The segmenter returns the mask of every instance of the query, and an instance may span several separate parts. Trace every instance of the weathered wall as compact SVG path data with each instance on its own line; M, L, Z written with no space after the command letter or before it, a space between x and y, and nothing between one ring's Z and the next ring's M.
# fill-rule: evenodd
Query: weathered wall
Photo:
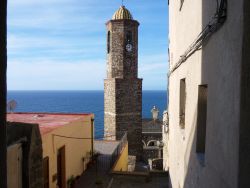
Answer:
M144 146L143 149L143 160L146 162L148 162L148 159L154 159L159 157L159 151L160 153L162 152L158 150L162 150L157 146ZM162 134L160 133L143 133L142 136L142 140L146 143L144 144L148 145L150 141L160 141L161 143L162 139ZM161 155L160 157L162 157Z
M169 170L172 187L177 188L182 187L193 188L214 187L212 188L229 187L237 187L238 175L238 144L239 133L240 69L242 42L242 24L243 0L236 1L228 1L228 17L225 23L210 39L203 47L203 48L195 53L170 76L169 81ZM179 11L180 2L171 0L169 8L170 14L170 70L185 51L207 24L216 11L216 1L199 0L189 1L185 0L181 11ZM200 84L207 84L208 88L206 141L205 158L204 165L201 164L199 157L196 152L196 130L198 87ZM186 77L186 108L185 129L181 129L179 125L179 100L180 80Z
M110 140L116 140L116 114L116 91L115 93L116 87L116 80L114 79L105 79L104 82L104 135L105 139Z
M69 137L84 138L91 138L91 117L93 118L93 116L88 116L84 116L84 118L80 120L75 121L64 126L58 128L49 133L42 136L43 150L43 157L49 157L49 184L51 188L56 188L57 180L53 181L52 177L57 174L57 155L58 151L61 147L65 146L65 150L66 166L65 164L66 172L66 182L72 175L75 176L80 175L86 168L88 161L88 154L91 150L91 139L76 139L59 137L54 135L60 135ZM84 163L83 162L83 157L85 158Z
M160 156L162 152L160 148L156 146L154 147L144 147L143 150L143 158L144 162L148 163L148 160L151 159L155 159L159 158L159 154Z
M104 82L104 109L105 118L104 116L105 137L108 139L121 139L125 132L128 132L129 155L135 155L139 158L142 152L141 136L142 116L142 79L137 79L138 71L138 22L133 20L112 20L107 23L107 30L110 31L110 51L107 55L107 78ZM132 32L132 41L133 49L131 52L127 52L125 48L126 44L126 36L128 32ZM113 135L113 138L108 136Z
M148 145L150 141L162 141L162 134L160 133L143 133L142 136L142 140L146 143L144 144Z
M238 186L239 188L250 187L249 175L250 173L250 136L249 138L250 132L250 128L249 124L250 120L250 68L250 32L250 11L249 13L250 5L250 1L248 0L244 0L244 23L243 40L242 61L241 88L241 118L240 122L239 151L239 173Z
M163 169L164 171L168 171L169 166L168 162L169 158L169 154L168 143L169 137L168 139L169 135L169 120L168 113L169 112L165 111L163 113L163 117L162 134L162 142L164 143L163 148Z
M11 122L13 123L8 123L7 129L8 137L7 143L10 145L17 143L22 143L23 157L22 170L23 178L22 183L23 187L32 188L42 188L43 186L43 170L42 145L41 136L39 130L38 125L33 124L17 123Z
M7 187L10 188L21 188L22 186L22 144L18 143L19 144L14 144L10 146L8 146L7 151Z
M1 165L0 174L0 187L6 188L7 186L7 144L6 139L7 141L6 120L6 111L7 89L7 0L2 0L0 3L0 53L0 105L0 129L1 127L0 136L0 167Z
M111 32L110 43L110 53L107 53L107 77L108 79L113 78L137 78L138 72L138 28L139 24L137 21L131 20L110 20L107 24L107 30ZM133 48L132 52L128 52L125 50L126 42L125 40L126 36L126 32L131 31L133 36L131 45L132 44Z

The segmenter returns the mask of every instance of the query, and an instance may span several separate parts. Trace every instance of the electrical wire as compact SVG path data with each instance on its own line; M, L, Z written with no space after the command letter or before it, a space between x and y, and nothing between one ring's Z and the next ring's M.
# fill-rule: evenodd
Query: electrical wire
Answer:
M202 31L195 40L184 53L184 54L180 56L180 58L173 68L169 71L168 77L170 77L173 72L177 69L192 55L198 50L200 50L203 45L211 36L214 33L223 25L226 20L227 16L227 0L221 0L219 6L218 0L217 1L217 9L215 15L214 15L209 23Z
M113 137L116 135L112 135L101 137L92 138L84 137L76 137L66 136L62 135L52 134L53 137L58 137L72 139L86 140L97 139L101 139Z

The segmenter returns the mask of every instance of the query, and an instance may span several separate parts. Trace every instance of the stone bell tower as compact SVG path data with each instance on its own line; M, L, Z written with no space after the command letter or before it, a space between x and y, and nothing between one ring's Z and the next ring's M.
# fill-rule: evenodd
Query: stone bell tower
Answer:
M142 128L142 79L138 79L138 28L139 24L138 21L134 20L130 12L122 5L115 13L112 19L106 23L107 29L107 78L104 82L104 119L105 137L120 140L126 131L127 135L129 147L129 155L136 155L138 159L142 153L142 138L141 134ZM114 138L109 136L114 135Z

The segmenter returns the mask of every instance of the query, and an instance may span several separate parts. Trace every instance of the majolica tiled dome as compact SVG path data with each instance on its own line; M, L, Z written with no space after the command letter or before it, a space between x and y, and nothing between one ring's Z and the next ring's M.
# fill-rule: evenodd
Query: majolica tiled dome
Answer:
M125 6L121 6L114 14L112 18L114 20L123 20L121 19L133 20L132 14L130 13L128 9L125 8Z

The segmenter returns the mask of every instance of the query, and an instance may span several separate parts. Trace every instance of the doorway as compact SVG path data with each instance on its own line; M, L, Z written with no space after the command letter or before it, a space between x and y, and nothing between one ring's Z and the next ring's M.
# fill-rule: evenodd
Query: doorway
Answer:
M65 178L66 180L65 164L65 146L64 146L60 148L57 153L57 182L58 188L66 188L66 182Z
M44 183L44 188L49 188L49 157L45 157L43 160L43 169Z

